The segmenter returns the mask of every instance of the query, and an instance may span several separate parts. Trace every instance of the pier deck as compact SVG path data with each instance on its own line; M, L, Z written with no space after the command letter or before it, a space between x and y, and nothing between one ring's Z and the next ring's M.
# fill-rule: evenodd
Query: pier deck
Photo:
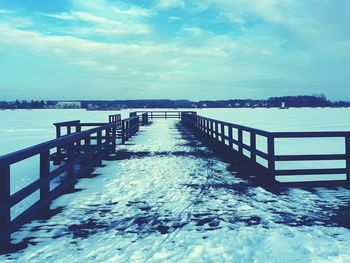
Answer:
M272 262L277 258L285 262L336 259L335 255L350 255L348 249L349 240L348 223L341 218L348 209L350 198L350 191L341 187L336 190L317 188L306 191L301 189L287 190L273 193L253 184L248 178L239 177L236 172L229 169L229 164L219 158L187 129L174 120L157 120L151 125L142 127L138 135L117 148L117 152L101 163L103 167L98 167L90 177L79 179L75 187L76 191L59 197L52 202L51 211L59 212L47 220L36 220L24 226L20 231L13 234L13 244L33 244L23 250L6 257L0 255L0 261L19 262L74 262L78 261L93 262L202 262L210 259L217 262ZM318 245L323 248L322 252L307 248L308 244Z

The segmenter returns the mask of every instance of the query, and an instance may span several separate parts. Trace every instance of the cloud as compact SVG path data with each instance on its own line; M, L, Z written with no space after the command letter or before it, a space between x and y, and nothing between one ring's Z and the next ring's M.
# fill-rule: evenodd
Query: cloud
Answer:
M343 89L350 84L350 80L345 69L349 67L350 51L350 40L346 27L349 17L341 13L343 6L335 7L327 0L320 3L294 1L260 0L245 1L240 0L164 1L146 4L142 7L123 1L113 1L100 0L94 1L72 0L72 8L63 12L44 14L17 15L13 13L0 20L0 49L10 53L26 52L52 60L71 66L83 76L77 82L83 85L101 85L109 91L114 87L126 88L128 92L141 96L143 90L162 92L163 96L187 94L207 96L240 97L260 97L285 94L289 92L326 93L335 82ZM66 74L65 80L58 79L54 81L68 83L73 76ZM27 25L11 22L22 17L27 21ZM329 9L333 12L343 15L331 15ZM180 93L187 88L190 92Z
M181 0L161 0L157 3L156 7L162 9L167 9L177 7L185 7L185 2Z
M123 22L116 19L110 19L102 16L98 16L90 13L84 12L74 11L76 12L66 12L58 14L47 14L47 16L58 19L69 21L76 21L89 23L92 25L90 26L79 25L71 28L74 29L69 31L72 32L84 34L90 34L109 35L128 34L133 35L144 34L148 34L152 31L148 26L142 23L138 23L134 21Z

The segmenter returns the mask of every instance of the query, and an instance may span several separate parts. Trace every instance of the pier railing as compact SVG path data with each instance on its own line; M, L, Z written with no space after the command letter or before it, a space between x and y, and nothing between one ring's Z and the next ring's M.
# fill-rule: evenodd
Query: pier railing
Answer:
M251 165L261 168L269 175L270 179L275 180L275 176L293 176L316 175L344 175L347 182L350 182L350 132L270 132L253 128L199 116L191 113L186 113L182 115L182 123L195 129L218 145L223 146L226 150L237 153L244 159L249 159ZM309 154L287 155L276 155L276 140L281 138L287 138L291 139L300 138L340 138L344 140L345 153L331 154ZM276 162L287 162L300 161L304 162L319 161L335 161L333 160L343 161L346 167L332 168L319 168L317 167L305 169L276 169ZM258 149L257 144L257 139L258 135L266 144L265 150ZM326 181L333 181L331 178ZM248 142L244 138L248 138ZM261 159L258 162L257 158Z
M28 222L38 212L42 210L47 210L51 201L73 185L78 177L85 173L94 166L100 164L102 159L110 152L115 151L115 144L116 134L112 132L115 128L115 123L110 123L105 125L85 131L74 133L40 144L0 157L0 169L1 173L0 180L0 246L4 247L10 243L10 236L24 224ZM39 157L39 164L38 179L14 193L11 193L11 166L24 160L31 158L37 156ZM40 199L15 218L11 218L11 208L37 191L40 193ZM58 148L65 153L61 163L52 170L50 164L50 152ZM61 179L56 187L52 189L52 181L59 177Z
M121 130L121 134L122 144L125 144L126 140L127 141L134 135L139 131L140 123L139 117L133 114L131 114L132 117L122 120Z
M181 115L184 113L196 113L192 111L137 111L134 113L138 116L143 115L141 114L147 113L149 119L181 119Z
M0 157L0 251L5 251L11 242L11 234L18 230L21 226L30 221L37 213L43 213L49 209L51 201L74 186L76 180L84 174L90 172L92 167L101 165L104 158L110 153L115 152L116 146L117 134L121 138L123 143L138 132L140 124L138 115L133 117L121 120L120 113L116 115L109 115L109 123L82 123L78 120L56 123L54 124L56 128L56 139L5 155ZM16 164L34 157L38 157L39 168L36 172L39 178L14 193L11 192L11 167ZM39 192L39 200L35 201L16 217L11 211L12 208L33 194Z

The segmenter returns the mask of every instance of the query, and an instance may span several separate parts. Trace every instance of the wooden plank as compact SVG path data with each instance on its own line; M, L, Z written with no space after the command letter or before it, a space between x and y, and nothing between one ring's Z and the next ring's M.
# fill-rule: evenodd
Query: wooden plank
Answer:
M299 169L281 170L277 170L275 171L275 175L281 176L286 175L318 175L337 174L346 174L346 169L344 168L333 168L331 169Z
M349 133L347 132L327 131L325 132L273 132L274 137L277 138L323 138L340 137L344 137Z
M11 207L15 205L23 200L32 194L36 191L40 189L44 184L44 182L40 180L42 179L37 179L37 180L24 187L15 193L10 196L10 205Z
M326 154L318 155L320 154L316 154L314 155L276 155L275 158L276 161L311 161L316 160L314 161L329 160L344 160L346 159L346 155L344 154Z

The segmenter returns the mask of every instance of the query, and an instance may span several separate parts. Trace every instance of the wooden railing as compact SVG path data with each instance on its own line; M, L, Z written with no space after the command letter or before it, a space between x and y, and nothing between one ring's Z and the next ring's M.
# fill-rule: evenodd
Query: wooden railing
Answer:
M125 144L126 140L127 141L134 135L139 131L140 124L139 117L135 114L133 114L132 117L122 120L121 130L121 134L122 144Z
M0 180L0 247L4 248L10 244L11 234L17 230L24 224L31 220L36 213L43 210L47 210L52 200L61 194L68 188L73 186L77 178L96 165L100 165L102 160L109 152L113 152L115 148L116 133L114 132L115 128L115 123L110 123L105 125L85 131L74 133L6 155L0 157L0 169L1 173ZM38 155L40 168L38 172L40 178L14 193L11 193L11 166L15 164ZM11 208L37 191L40 191L40 199L15 218L11 220ZM62 162L55 168L51 171L50 164L50 151L58 148L65 152L65 156ZM53 189L49 186L55 178L64 175L58 186ZM71 122L72 126L77 124Z
M185 113L182 117L182 122L186 125L195 129L206 135L209 139L214 141L219 145L224 146L227 150L237 152L242 158L249 158L252 165L257 165L260 167L265 167L266 172L274 180L275 176L304 175L330 175L343 174L347 183L350 182L350 132L270 132L208 118L189 113ZM276 145L276 139L280 138L343 138L345 145L345 153L332 154L280 155L276 155L275 151ZM309 161L333 161L340 160L345 162L345 167L339 168L318 168L318 167L307 169L276 169L276 162ZM257 148L257 136L262 137L266 142L266 151ZM266 165L262 165L257 160L258 157L266 161ZM243 134L249 138L249 143L244 142ZM244 151L250 154L244 154ZM331 178L329 181L333 181Z
M0 157L0 250L6 251L11 242L11 234L16 231L23 225L28 222L38 213L48 210L52 200L74 185L77 178L90 171L92 167L101 165L103 159L110 153L115 152L117 136L118 132L122 132L120 137L123 141L127 140L139 130L139 117L135 116L124 120L118 115L109 115L109 123L82 123L78 120L65 122L55 123L56 131L56 139L49 141L6 155ZM37 171L39 178L16 192L11 194L11 166L36 156L39 156L39 170ZM30 196L39 190L40 196L39 200L33 203L24 211L14 218L11 209L19 203ZM61 179L56 187L52 189L52 184L57 177ZM50 161L53 161L54 166L50 165ZM87 127L90 129L82 130Z
M56 138L60 138L60 137L69 135L73 133L78 133L86 129L90 129L93 127L100 127L108 124L109 123L114 123L114 126L112 130L111 128L111 135L116 135L118 130L121 130L122 124L121 116L120 114L117 114L113 115L108 115L109 121L108 123L81 123L80 120L69 121L63 122L54 123L53 125L55 126L56 130ZM51 158L54 162L54 164L59 164L64 157L64 153L62 148L58 147L56 152L51 155ZM102 136L102 139L106 139L106 136L110 136L110 134L106 134L108 135ZM97 139L97 136L92 136L91 139Z
M135 114L139 116L143 114L143 113L147 113L148 114L148 118L153 119L181 119L181 115L184 113L195 113L192 111L136 111Z

